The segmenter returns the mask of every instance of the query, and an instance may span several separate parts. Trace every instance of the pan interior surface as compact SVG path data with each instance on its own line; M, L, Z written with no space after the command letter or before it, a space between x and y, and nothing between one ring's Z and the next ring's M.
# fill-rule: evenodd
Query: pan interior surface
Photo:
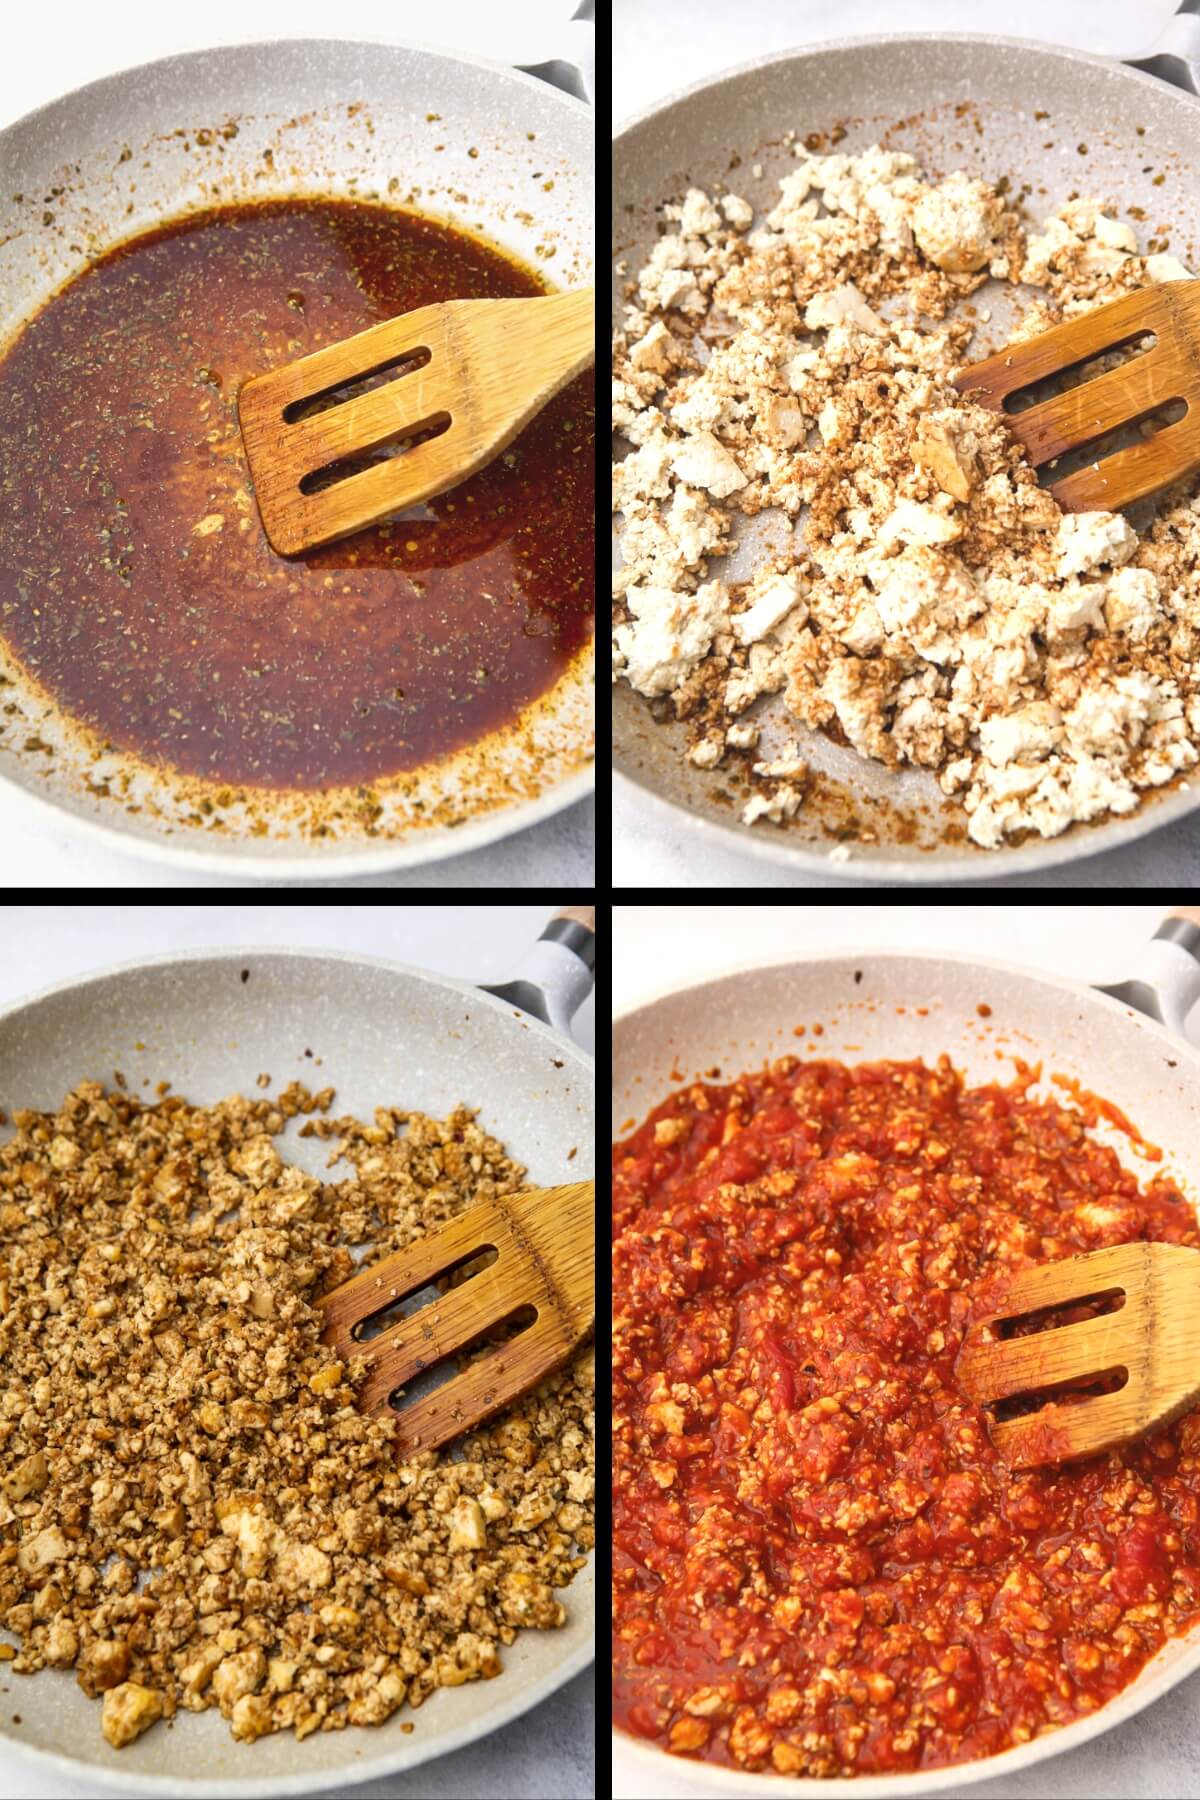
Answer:
M252 949L171 957L102 973L21 1002L0 1015L0 1139L7 1142L15 1109L54 1109L81 1079L113 1085L118 1072L129 1093L153 1101L159 1083L206 1106L238 1091L248 1096L276 1093L293 1081L337 1088L335 1111L370 1120L377 1105L399 1105L442 1117L461 1101L480 1106L480 1121L528 1165L531 1181L542 1186L580 1177L591 1167L592 1071L587 1055L540 1022L468 986L399 965L329 954ZM561 1594L569 1616L561 1631L520 1631L495 1681L439 1690L416 1715L400 1713L378 1729L319 1732L299 1743L286 1731L239 1745L218 1713L179 1714L172 1730L157 1727L119 1751L100 1735L98 1702L83 1695L71 1670L44 1669L31 1678L0 1676L10 1702L0 1730L10 1743L76 1780L86 1778L126 1794L247 1796L325 1792L353 1767L357 1780L388 1774L451 1750L512 1719L587 1666L593 1655L594 1572L591 1562ZM330 1163L331 1144L300 1136L295 1119L277 1141L283 1157L323 1180L341 1180L346 1166Z
M395 46L314 42L255 45L188 55L106 79L22 119L0 135L6 181L0 204L0 350L21 342L22 328L63 285L139 236L222 209L251 209L278 202L387 209L471 239L537 288L577 286L591 278L590 128L586 109L538 82L489 65ZM424 861L481 845L553 812L589 791L592 759L591 627L506 717L478 718L457 744L423 755L391 782L330 767L317 786L289 788L254 779L250 765L198 788L146 745L142 754L94 720L61 712L16 649L4 650L0 778L68 813L87 831L176 863L281 875L327 868L347 874ZM230 499L218 471L184 557L203 551ZM195 662L210 656L219 623L202 615L213 598L198 568ZM301 629L285 598L277 617L260 623L267 656ZM427 546L425 574L459 580L466 565L459 550ZM81 517L64 509L63 534L90 529L99 493L83 467ZM295 732L313 769L319 762L319 722L301 705ZM520 632L522 661L545 650L531 611ZM126 684L150 633L129 620ZM120 580L120 530L105 520L110 539L94 538ZM41 597L20 570L16 605L31 619ZM447 677L440 704L449 717L466 686ZM470 658L476 693L488 689L487 657ZM333 594L356 581L345 562L328 574ZM403 708L404 671L398 654L390 704ZM518 587L523 550L515 535L507 555ZM221 377L198 352L195 378ZM590 411L587 440L573 460L582 468L591 456ZM438 616L451 631L455 606L449 596ZM418 542L430 523L423 517L410 535Z
M694 1079L718 1086L784 1057L851 1064L922 1059L931 1069L944 1053L970 1083L1007 1083L1018 1060L1042 1068L1036 1093L1061 1099L1073 1083L1122 1109L1144 1144L1102 1119L1090 1129L1143 1184L1161 1173L1177 1184L1193 1210L1200 1194L1193 1150L1198 1053L1168 1030L1106 995L992 959L925 955L890 955L850 948L789 963L777 960L721 971L700 982L673 988L625 1012L614 1022L613 1141L625 1138L668 1095ZM1001 1755L940 1769L826 1780L767 1777L787 1795L882 1800L889 1795L934 1793L990 1777L993 1783L1119 1726L1200 1667L1200 1628L1168 1641L1128 1687L1097 1711ZM749 1795L761 1791L763 1777L688 1760L688 1776L706 1791ZM632 1738L621 1738L622 1749L644 1763L648 1781L667 1753Z
M662 206L679 202L690 186L742 195L761 216L778 198L780 181L806 152L855 154L873 144L911 153L931 181L959 169L992 183L1004 177L1036 223L1072 196L1096 196L1138 219L1143 239L1169 234L1171 252L1189 265L1200 240L1200 113L1193 98L1135 71L1083 54L1001 38L894 38L823 46L733 72L630 123L617 139L613 197L614 317L619 321L629 282L664 228ZM961 839L962 814L948 804L932 777L910 768L894 773L816 732L799 730L801 751L833 803L806 820L804 805L785 828L737 824L744 794L688 762L685 726L653 719L646 701L622 682L614 685L614 761L619 777L662 806L664 821L684 810L701 837L763 860L829 873L837 819L851 848L842 872L901 883L983 879L1048 867L1117 845L1191 810L1196 801L1185 782L1146 792L1136 813L983 852ZM781 549L783 515L770 514L738 526L734 554L710 564L708 577L740 582ZM972 299L994 315L971 341L970 360L1003 342L1008 296L990 281ZM770 751L798 734L779 697L768 704L763 744Z

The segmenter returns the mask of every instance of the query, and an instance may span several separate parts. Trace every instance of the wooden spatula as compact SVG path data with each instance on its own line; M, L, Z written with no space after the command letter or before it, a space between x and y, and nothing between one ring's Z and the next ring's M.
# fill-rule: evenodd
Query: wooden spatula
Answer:
M1200 1401L1200 1252L1190 1248L1138 1242L1083 1254L1022 1273L1008 1286L999 1305L970 1327L957 1360L956 1375L971 1398L981 1406L1052 1391L1077 1390L1024 1416L994 1422L990 1434L1005 1460L1022 1467L1100 1454L1171 1420ZM1121 1309L1000 1339L990 1334L1023 1315L1095 1305L1122 1296Z
M432 1392L395 1407L398 1446L412 1452L438 1447L513 1400L563 1363L595 1326L594 1181L587 1181L483 1201L441 1230L367 1268L317 1302L328 1320L322 1339L347 1362L359 1356L370 1368L359 1398L364 1410L383 1411L391 1407L396 1391L449 1358L474 1347L512 1320L535 1314L514 1336L493 1344ZM494 1261L372 1337L362 1335L364 1325L491 1251Z
M1123 425L1132 425L1175 399L1190 403L1185 416L1138 443L1119 449L1049 485L1051 494L1066 511L1119 509L1200 467L1200 371L1194 346L1200 323L1200 281L1175 281L1127 295L960 371L954 382L964 396L999 411L1014 392L1153 333L1156 345L1127 362L1022 411L1004 413L1006 421L1036 468Z
M454 486L498 455L553 396L594 358L594 289L526 299L455 300L414 310L247 382L239 396L240 421L262 520L272 547L286 556L344 536Z

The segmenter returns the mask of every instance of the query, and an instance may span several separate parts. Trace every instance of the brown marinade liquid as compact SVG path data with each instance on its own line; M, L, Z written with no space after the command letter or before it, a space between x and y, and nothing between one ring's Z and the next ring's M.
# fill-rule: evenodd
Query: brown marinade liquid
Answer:
M594 613L594 418L591 377L579 378L489 468L432 501L344 541L287 561L271 551L256 512L236 415L237 391L246 378L394 315L441 299L543 292L536 275L479 240L421 216L355 202L278 202L196 214L117 248L64 288L22 331L0 362L0 635L58 703L117 747L210 781L302 789L368 782L456 750L505 725L554 682L590 636Z

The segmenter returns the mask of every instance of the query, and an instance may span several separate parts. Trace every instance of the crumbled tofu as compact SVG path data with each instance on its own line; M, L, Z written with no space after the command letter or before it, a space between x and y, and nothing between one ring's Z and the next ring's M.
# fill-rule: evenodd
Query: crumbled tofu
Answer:
M1144 642L1163 614L1159 579L1152 570L1126 565L1113 571L1104 584L1104 611L1108 630L1113 633L1121 633L1133 642Z
M730 715L735 717L763 695L772 693L783 687L787 677L785 667L778 653L765 643L759 643L750 647L748 665L736 671L727 681L724 694L724 705Z
M1062 720L1057 708L1045 702L1037 702L984 722L980 728L980 742L983 753L990 763L999 767L1009 762L1039 760L1056 748L1062 737Z
M679 686L684 675L706 654L715 634L728 624L728 592L721 582L710 582L691 595L660 587L630 588L624 597L631 621L617 627L613 637L626 681L645 695L667 694Z
M1128 561L1137 547L1137 538L1123 515L1104 512L1064 514L1058 528L1056 573L1062 578L1097 570L1104 564L1118 566Z
M807 772L807 764L800 752L798 744L794 738L771 760L758 762L753 765L754 774L764 777L782 777L792 779L804 776Z
M236 1741L379 1724L405 1702L501 1673L501 1651L521 1628L554 1629L567 1617L561 1596L592 1544L594 1352L589 1348L445 1451L400 1451L393 1419L357 1405L366 1365L331 1363L319 1299L354 1273L357 1250L372 1263L467 1214L478 1202L520 1193L528 1176L465 1103L431 1118L384 1088L365 1122L339 1112L332 1087L313 1092L297 1081L237 1093L235 1073L221 1101L195 1105L165 1080L130 1086L83 1080L48 1110L11 1110L0 1152L0 1414L5 1455L0 1610L11 1643L0 1660L22 1676L69 1668L108 1746L123 1751L162 1720L217 1708ZM321 1175L286 1161L275 1145L291 1127ZM195 1748L177 1734L175 1764L186 1773ZM48 1308L61 1283L66 1290L61 1316ZM56 1705L55 1685L29 1702Z
M68 1554L67 1542L62 1531L56 1526L50 1526L25 1539L19 1546L16 1559L20 1569L27 1574L33 1574L64 1560Z
M923 545L945 544L962 537L963 523L956 517L940 511L931 506L908 499L900 499L879 527L878 541L880 548L886 550L900 543Z
M806 436L809 422L804 410L794 399L787 395L771 394L760 416L760 421L763 434L768 443L787 448L802 444Z
M44 1450L40 1449L23 1459L3 1479L3 1490L9 1501L18 1503L26 1500L42 1491L48 1482L48 1465Z
M879 336L887 330L882 320L871 308L853 283L845 282L813 298L806 307L804 321L807 328L813 330L851 324L855 329Z
M1096 219L1093 232L1096 242L1102 246L1128 254L1137 254L1138 243L1136 234L1128 224L1101 214Z
M101 1711L101 1727L105 1739L113 1748L124 1748L163 1716L163 1699L161 1693L134 1682L127 1682L105 1693Z
M697 189L691 189L687 193L682 207L677 214L679 221L681 235L685 238L718 232L722 225L721 215L705 193Z
M779 824L795 816L803 802L803 794L801 790L787 783L780 783L768 794L755 793L745 805L742 815L742 823L750 825L761 819Z
M671 466L677 479L706 490L719 500L725 498L746 484L747 478L732 455L710 431L700 431L686 438L672 451Z
M953 413L920 423L913 447L913 461L919 467L928 468L942 491L961 503L969 500L975 473L975 457L969 432L956 422Z
M930 182L911 155L880 149L810 156L798 136L794 162L758 221L740 197L689 193L630 285L625 329L614 338L614 424L632 448L613 483L622 523L613 672L696 720L692 764L715 769L727 751L757 744L758 724L737 722L756 702L783 692L779 709L810 729L834 726L864 758L928 769L963 808L972 841L992 848L1019 831L1055 835L1076 821L1131 809L1140 793L1195 765L1200 755L1200 500L1172 489L1163 519L1140 538L1120 514L1063 515L1016 447L1001 416L960 396L951 378L976 350L960 305L987 278L1041 289L1010 330L1014 343L1142 284L1188 276L1182 262L1160 250L1141 258L1135 229L1094 196L1076 196L1029 229L1002 189L961 171ZM773 511L795 526L794 544L711 603L711 560L735 545L742 522ZM800 777L760 773L743 816L781 822L800 804Z
M702 768L711 768L717 766L723 758L725 743L723 736L710 736L700 740L689 752L689 760L696 766Z
M782 620L798 606L804 591L804 579L799 569L792 569L780 574L770 574L763 580L752 583L747 593L749 607L731 617L731 627L738 641L746 645L756 643L776 628Z
M997 193L982 182L956 171L938 186L926 191L918 202L913 216L913 231L919 248L938 268L955 273L977 271L991 260L1004 209Z
M654 321L644 335L629 346L629 360L632 367L643 372L647 371L666 376L679 359L679 347L673 334L661 319Z
M1160 283L1175 280L1191 279L1191 272L1179 259L1169 253L1158 253L1147 256L1145 264L1147 274L1153 282Z

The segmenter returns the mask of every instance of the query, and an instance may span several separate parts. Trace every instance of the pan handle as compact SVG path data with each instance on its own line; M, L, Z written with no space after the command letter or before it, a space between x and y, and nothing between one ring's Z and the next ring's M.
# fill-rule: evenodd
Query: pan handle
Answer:
M1182 1035L1187 1016L1200 997L1200 907L1172 907L1137 960L1132 979L1098 989Z
M515 1005L565 1035L570 1035L570 1021L594 985L596 936L596 907L564 906L548 921L536 943L524 954L512 976L503 983L482 985L480 990Z
M518 64L520 68L594 107L595 103L595 84L594 7L593 0L583 0L572 19L565 27L558 55L541 62Z
M1141 57L1125 59L1127 65L1153 75L1167 83L1193 95L1200 95L1200 0L1181 0L1176 14L1170 19L1149 50Z

